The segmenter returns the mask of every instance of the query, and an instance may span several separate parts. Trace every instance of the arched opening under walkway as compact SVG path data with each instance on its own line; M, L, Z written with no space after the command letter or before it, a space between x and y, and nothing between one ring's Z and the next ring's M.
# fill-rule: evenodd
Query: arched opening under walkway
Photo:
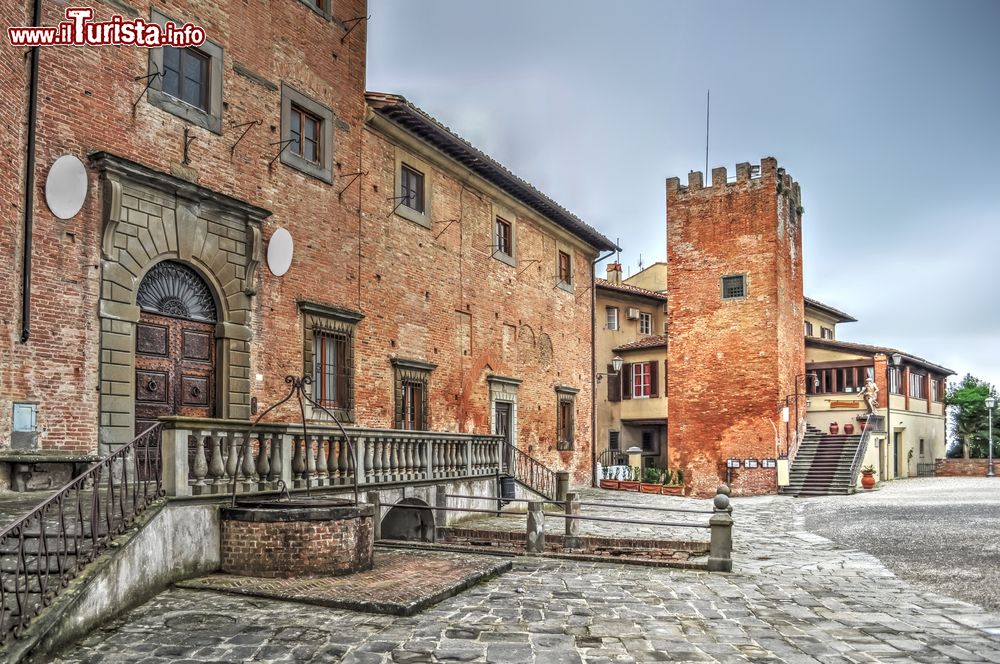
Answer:
M383 539L430 542L434 540L434 517L426 502L416 498L405 498L397 505L388 510L381 524L381 535ZM421 507L408 507L404 505L412 505Z

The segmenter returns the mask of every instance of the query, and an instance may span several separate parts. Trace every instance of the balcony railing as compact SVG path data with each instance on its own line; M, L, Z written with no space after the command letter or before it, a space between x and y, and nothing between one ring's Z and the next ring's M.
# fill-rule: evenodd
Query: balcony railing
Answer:
M250 435L249 446L244 447L248 426L247 421L172 417L163 419L162 461L164 491L171 496L194 496L232 493L234 479L237 493L254 493L289 488L353 486L357 474L357 486L494 475L501 471L501 437L489 435L393 430L347 427L343 430L333 425L308 423L305 436L301 424L259 423ZM344 430L350 438L350 442L345 441Z

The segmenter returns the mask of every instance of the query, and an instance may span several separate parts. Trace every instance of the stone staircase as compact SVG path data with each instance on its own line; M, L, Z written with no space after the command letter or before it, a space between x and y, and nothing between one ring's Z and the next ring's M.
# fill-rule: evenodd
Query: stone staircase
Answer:
M861 433L831 435L807 424L807 430L790 469L789 485L781 488L781 493L799 496L845 495L855 492L857 478L852 476L852 464L862 439Z

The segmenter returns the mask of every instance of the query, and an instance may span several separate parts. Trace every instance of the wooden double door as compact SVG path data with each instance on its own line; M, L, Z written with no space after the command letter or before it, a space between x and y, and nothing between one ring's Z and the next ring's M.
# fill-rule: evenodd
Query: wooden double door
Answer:
M162 416L177 415L197 417L214 417L215 370L215 324L156 314L143 311L136 332L135 373L135 431L137 435L151 426Z

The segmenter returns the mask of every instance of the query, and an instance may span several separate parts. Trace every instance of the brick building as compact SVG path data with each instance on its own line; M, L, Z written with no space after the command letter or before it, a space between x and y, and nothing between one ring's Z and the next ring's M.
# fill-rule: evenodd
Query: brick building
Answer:
M43 449L103 453L131 439L136 429L164 414L244 419L285 392L285 374L316 374L315 394L348 421L367 426L469 431L497 430L497 411L510 422L511 438L543 460L587 482L590 464L592 260L615 244L401 98L365 92L366 2L284 0L267 3L107 0L93 3L97 21L116 15L158 22L189 21L205 28L209 41L195 49L79 47L36 48L37 75L21 49L1 40L1 142L12 176L0 183L5 229L0 241L0 277L9 287L0 292L0 449L16 444ZM47 208L45 181L51 166L61 155L74 155L85 164L87 192L81 211L63 220ZM33 2L23 1L0 6L4 25L31 25ZM287 272L268 262L269 249L282 243L293 246ZM64 19L63 6L46 3L37 24L51 26ZM21 437L13 436L15 406L20 416ZM32 89L36 90L34 120L29 122Z
M796 394L795 384L804 364L801 209L799 187L773 158L765 158L757 168L747 163L737 164L735 181L729 181L725 167L713 169L711 185L705 186L701 172L692 172L685 187L675 178L667 179L668 323L668 454L671 467L684 467L690 491L700 495L710 494L726 475L726 461L731 458L777 458L784 428L779 406L788 394ZM773 493L776 489L776 470L750 467L735 475L732 488L735 494Z
M633 446L641 448L643 467L665 468L667 445L666 351L667 339L665 332L667 298L664 292L666 288L666 263L657 263L626 279L622 279L621 264L616 262L607 265L607 279L597 279L596 334L595 359L607 388L600 386L595 394L596 440L598 459L602 465L620 465L628 462L623 452ZM615 356L623 359L620 372L614 372L612 363Z

